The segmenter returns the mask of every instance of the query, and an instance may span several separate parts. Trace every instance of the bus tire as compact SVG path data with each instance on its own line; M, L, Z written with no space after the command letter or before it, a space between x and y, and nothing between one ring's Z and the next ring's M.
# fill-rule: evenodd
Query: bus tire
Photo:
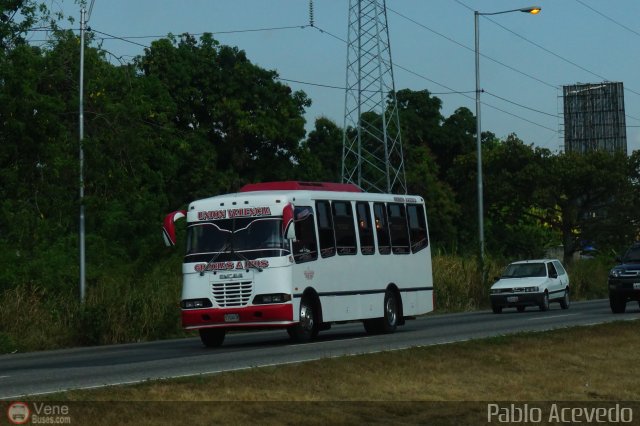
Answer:
M293 326L288 327L287 331L292 341L300 343L308 342L314 338L319 333L317 315L314 303L312 301L310 297L303 297L300 304L299 323Z
M226 330L222 329L212 328L208 328L204 329L199 329L200 338L204 346L210 348L217 347L221 346L225 338Z
M382 333L391 333L395 332L398 324L399 318L399 301L396 294L393 290L388 289L385 293L384 306L384 315L382 323Z
M399 301L395 292L388 288L385 293L384 303L383 307L384 315L382 318L375 318L362 320L366 332L370 334L393 333L396 329L399 322L400 314L399 316L400 309Z

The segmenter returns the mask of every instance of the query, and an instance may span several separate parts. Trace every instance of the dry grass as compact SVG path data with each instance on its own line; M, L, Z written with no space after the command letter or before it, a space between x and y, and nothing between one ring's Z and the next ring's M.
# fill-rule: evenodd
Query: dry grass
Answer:
M633 373L640 351L640 322L633 321L487 339L476 341L375 354L323 360L285 366L260 368L244 371L88 391L73 391L46 398L61 401L111 401L102 405L76 403L82 412L92 409L105 412L103 424L135 414L130 410L167 411L166 418L181 419L188 418L191 423L251 423L257 413L261 416L260 424L294 424L308 420L306 415L313 414L313 425L329 422L339 424L400 422L405 423L460 424L486 417L486 401L582 401L586 403L614 401L640 401L640 389ZM123 410L119 416L112 408ZM170 404L158 401L179 401ZM148 424L154 424L150 415Z
M446 255L433 256L433 280L435 292L436 308L441 312L450 312L475 310L488 305L489 296L488 290L493 282L493 278L501 274L504 265L488 259L485 268L485 283L483 283L477 258L471 257L466 257Z

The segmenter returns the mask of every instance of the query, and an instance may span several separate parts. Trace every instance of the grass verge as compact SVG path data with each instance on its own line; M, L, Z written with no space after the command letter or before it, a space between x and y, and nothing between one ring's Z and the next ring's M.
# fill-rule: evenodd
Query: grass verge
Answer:
M74 391L38 398L47 401L62 401L82 407L91 407L105 414L94 424L107 424L117 419L140 418L137 413L149 409L148 423L142 421L135 424L152 424L155 410L160 410L164 420L208 424L245 424L260 418L260 424L334 423L345 424L365 422L379 424L392 419L406 423L457 424L477 424L477 420L486 420L487 401L502 402L570 401L574 403L609 406L612 401L640 401L640 392L635 375L630 373L638 362L640 321L624 321L600 325L497 337L474 341L373 354L322 360L284 366L259 368L242 371L86 391ZM636 416L640 419L640 404L636 403Z

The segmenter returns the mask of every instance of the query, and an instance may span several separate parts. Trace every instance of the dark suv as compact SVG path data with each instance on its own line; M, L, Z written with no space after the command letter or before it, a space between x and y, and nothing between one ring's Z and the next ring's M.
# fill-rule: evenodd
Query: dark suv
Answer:
M630 300L640 301L640 242L632 245L621 258L615 259L620 263L610 270L608 280L610 306L613 313L624 313L626 308L626 303Z

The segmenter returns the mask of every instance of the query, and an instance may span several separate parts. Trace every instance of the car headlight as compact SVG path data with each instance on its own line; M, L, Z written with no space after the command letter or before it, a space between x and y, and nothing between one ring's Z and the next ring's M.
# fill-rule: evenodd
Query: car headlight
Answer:
M623 269L618 268L614 268L610 270L609 275L609 276L614 277L616 278L621 276L624 271Z
M497 294L501 293L501 289L492 289L494 288L490 289L490 294Z
M529 286L531 287L526 287L524 288L524 292L539 292L539 287L535 286Z

